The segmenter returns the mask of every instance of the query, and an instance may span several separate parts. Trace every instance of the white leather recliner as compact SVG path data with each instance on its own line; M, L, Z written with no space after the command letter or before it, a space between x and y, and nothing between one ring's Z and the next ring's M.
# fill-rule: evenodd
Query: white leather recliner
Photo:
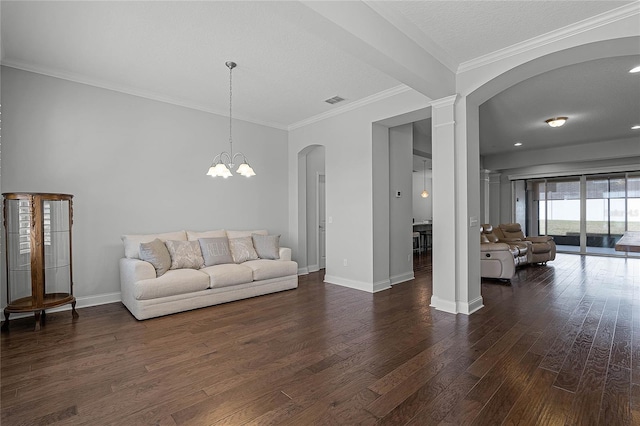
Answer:
M483 232L483 228L481 226L481 276L487 278L494 278L506 280L510 280L515 275L515 261L514 254L511 247L507 243L494 242L490 242Z

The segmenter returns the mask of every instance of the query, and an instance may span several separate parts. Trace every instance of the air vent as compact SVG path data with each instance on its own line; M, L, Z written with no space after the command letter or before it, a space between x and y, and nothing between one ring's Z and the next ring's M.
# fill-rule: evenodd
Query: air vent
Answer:
M334 96L334 97L327 99L324 101L330 104L335 104L345 100L346 99L339 97L341 96Z

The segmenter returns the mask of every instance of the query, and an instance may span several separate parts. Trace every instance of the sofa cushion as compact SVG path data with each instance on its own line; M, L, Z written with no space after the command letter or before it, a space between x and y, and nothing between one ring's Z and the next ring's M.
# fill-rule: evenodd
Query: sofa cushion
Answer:
M258 256L253 245L253 241L251 236L229 239L229 243L232 256L235 263L242 263L251 260L258 259Z
M231 253L228 240L226 236L222 237L212 238L201 238L197 241L199 242L204 260L204 266L210 266L234 262Z
M170 240L165 242L171 258L171 269L181 269L186 268L195 269L199 269L204 265L204 261L198 241L174 241Z
M263 280L297 274L297 263L293 261L270 260L262 259L246 261L243 265L249 268L253 271L253 280Z
M150 242L157 238L164 242L168 240L182 241L186 240L186 235L185 231L178 231L174 232L155 234L135 234L123 235L121 238L124 244L126 258L140 259L139 250L140 244Z
M244 265L231 263L229 264L223 264L206 267L200 270L209 277L209 288L217 288L230 286L245 283L253 282L253 273L251 269Z
M209 287L209 276L199 271L192 269L177 269L168 271L160 277L137 281L134 285L133 291L135 299L140 300L147 300L205 290Z
M191 241L195 241L204 238L214 238L227 237L226 231L223 229L219 230L205 231L201 232L187 231L186 230L187 240Z
M229 239L245 237L251 237L253 233L254 234L264 235L268 235L268 234L267 230L242 231L227 230L226 232Z
M171 265L171 258L168 250L165 244L161 240L156 238L155 240L147 243L140 243L140 259L150 263L153 265L156 271L156 276L160 277L170 269Z
M272 260L279 259L279 251L280 245L279 243L280 235L267 235L253 234L252 237L255 250L259 258L264 259L270 259Z

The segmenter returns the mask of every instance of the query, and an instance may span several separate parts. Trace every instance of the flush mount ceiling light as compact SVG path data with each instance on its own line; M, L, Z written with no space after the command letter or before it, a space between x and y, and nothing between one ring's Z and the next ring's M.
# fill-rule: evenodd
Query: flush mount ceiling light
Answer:
M523 145L522 142L518 142L514 143L514 146L518 147Z
M631 127L631 130L640 130L640 125L635 125Z
M554 127L559 127L565 124L565 123L568 119L568 117L555 117L545 120L545 121L549 126Z
M424 188L420 195L421 195L422 198L426 198L430 195L429 194L426 190L426 160L423 160L424 164L423 168L424 178L424 184L423 188Z
M233 154L232 139L232 70L238 65L234 62L229 61L224 64L229 68L229 143L230 147L229 152L223 151L214 158L213 162L206 174L213 177L219 176L225 178L232 176L231 170L235 164L236 157L241 157L242 161L236 172L241 175L247 177L255 176L255 173L249 164L244 154L240 153Z
M628 72L631 73L636 73L640 72L640 66L637 66L633 68Z

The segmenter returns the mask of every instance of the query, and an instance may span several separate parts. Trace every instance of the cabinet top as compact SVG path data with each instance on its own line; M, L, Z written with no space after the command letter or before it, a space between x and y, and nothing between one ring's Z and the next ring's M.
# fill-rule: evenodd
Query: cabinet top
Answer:
M5 199L18 199L35 197L39 197L47 199L56 200L69 200L73 198L73 195L69 194L53 193L48 193L26 192L11 192L7 193L2 194Z

